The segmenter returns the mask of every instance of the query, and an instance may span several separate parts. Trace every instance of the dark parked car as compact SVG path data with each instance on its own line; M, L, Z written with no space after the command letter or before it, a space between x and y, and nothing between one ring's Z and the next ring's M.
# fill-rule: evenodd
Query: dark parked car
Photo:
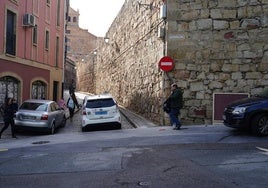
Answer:
M223 115L224 124L229 127L248 130L257 135L268 135L268 90L266 90L260 94L253 97L247 98L240 100L234 102L226 106Z
M51 134L54 134L56 129L59 127L64 127L66 123L66 121L65 110L59 107L57 103L55 101L47 100L43 100L31 99L23 102L16 114L15 117L15 130L29 130L47 132Z

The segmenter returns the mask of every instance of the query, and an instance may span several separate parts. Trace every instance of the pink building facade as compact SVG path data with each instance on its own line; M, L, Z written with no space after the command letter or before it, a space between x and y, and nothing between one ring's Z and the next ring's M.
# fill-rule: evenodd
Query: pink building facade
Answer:
M0 3L0 104L4 102L5 98L9 96L13 96L17 100L19 104L24 100L29 98L36 99L49 99L57 101L62 97L62 86L64 74L64 44L65 22L65 15L68 0L1 0Z

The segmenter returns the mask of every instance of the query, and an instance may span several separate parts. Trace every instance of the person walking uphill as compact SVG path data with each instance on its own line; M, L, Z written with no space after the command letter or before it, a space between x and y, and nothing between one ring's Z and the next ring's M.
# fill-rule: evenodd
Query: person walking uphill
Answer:
M72 118L74 114L75 108L76 105L78 110L80 108L75 95L76 94L72 93L69 98L67 102L67 106L69 110L70 115L70 119L72 122Z
M74 114L75 107L75 103L73 99L73 95L75 94L71 94L67 102L67 106L69 110L70 116L70 118L71 122Z
M3 112L4 126L1 130L0 134L0 138L1 140L2 133L7 129L9 125L11 125L11 129L12 135L13 138L17 138L15 134L14 125L14 115L18 109L18 108L17 104L12 101L15 101L11 98L7 98L3 107Z
M183 93L179 87L175 83L171 85L171 94L166 101L170 109L170 111L168 112L170 120L171 126L173 126L173 129L178 130L180 129L181 125L181 123L178 117L180 113L180 109L182 108L183 104Z

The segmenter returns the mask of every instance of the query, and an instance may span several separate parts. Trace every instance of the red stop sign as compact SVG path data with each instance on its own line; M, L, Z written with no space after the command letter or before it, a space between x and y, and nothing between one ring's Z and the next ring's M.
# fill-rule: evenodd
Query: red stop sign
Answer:
M167 56L165 56L161 58L159 62L159 68L164 71L170 71L172 70L174 66L174 62L173 59Z

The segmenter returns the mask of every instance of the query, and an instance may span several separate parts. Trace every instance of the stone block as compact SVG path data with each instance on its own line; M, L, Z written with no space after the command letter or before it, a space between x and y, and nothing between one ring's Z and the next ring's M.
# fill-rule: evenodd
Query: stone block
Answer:
M241 72L234 72L233 74L232 72L232 77L230 77L234 80L239 80L243 78L241 77L243 77Z
M204 91L199 91L201 92L197 92L196 95L196 99L205 99L205 95Z
M223 81L225 81L231 79L231 75L228 73L220 73L219 75L219 79Z
M213 89L211 90L215 89L218 89L223 87L223 84L221 82L217 81L212 81L209 85L209 89Z
M199 11L194 10L187 12L186 12L180 15L182 16L178 19L183 20L194 20L198 18L199 18L200 14L199 16Z
M260 72L249 72L247 73L246 74L245 79L250 79L248 80L253 79L261 79L262 75Z
M239 71L239 65L233 64L224 64L222 67L222 71L225 72L234 72Z
M236 19L237 17L237 10L236 9L234 10L224 9L223 12L223 18L226 19Z
M235 20L236 21L232 21L228 24L230 24L230 29L239 29L240 27L240 22Z
M216 19L222 19L223 15L222 14L221 9L212 9L211 8L210 13L211 18Z
M201 30L212 29L212 19L201 19L197 20L197 28Z
M250 71L250 66L247 64L242 64L244 65L240 65L240 71L242 72L246 72Z
M218 7L223 8L232 8L237 6L236 1L237 0L219 0L218 3Z
M228 29L229 27L229 22L222 20L213 20L213 29L219 30L224 29Z
M190 83L190 90L193 91L202 91L206 90L206 88L208 87L204 86L203 82L192 82L194 83Z
M247 51L243 51L243 57L246 58L256 58L257 56L256 52L249 51L245 50Z

